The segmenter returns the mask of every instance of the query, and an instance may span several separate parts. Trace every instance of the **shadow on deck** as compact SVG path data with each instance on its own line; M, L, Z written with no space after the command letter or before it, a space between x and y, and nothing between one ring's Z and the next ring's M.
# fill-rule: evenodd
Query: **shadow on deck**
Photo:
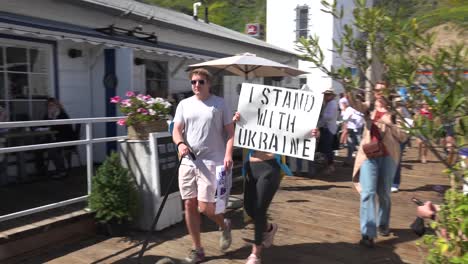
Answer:
M448 181L442 172L442 165L436 162L422 164L413 162L416 158L416 149L409 149L405 154L401 190L392 194L391 236L377 238L375 250L361 247L356 243L360 240L359 223L359 195L351 185L351 167L339 167L333 175L318 174L313 177L285 177L277 194L270 208L269 216L272 221L279 224L274 246L264 251L262 263L325 263L422 263L426 252L415 244L419 238L408 228L415 218L415 206L410 199L414 196L422 200L430 200L441 203L442 197L440 192L447 188ZM16 259L16 263L65 263L69 264L94 263L137 263L136 259L145 235L144 232L132 231L128 236L111 238L97 235L89 239L63 245L57 245L34 255ZM206 263L244 263L250 252L250 242L253 237L253 226L244 224L242 209L229 211L228 215L233 221L233 244L226 253L219 252L218 245L219 233L213 223L203 217L202 239L207 257ZM142 262L152 264L164 256L182 260L192 245L183 222L161 231L156 232L151 240ZM241 194L236 194L237 198L241 198Z

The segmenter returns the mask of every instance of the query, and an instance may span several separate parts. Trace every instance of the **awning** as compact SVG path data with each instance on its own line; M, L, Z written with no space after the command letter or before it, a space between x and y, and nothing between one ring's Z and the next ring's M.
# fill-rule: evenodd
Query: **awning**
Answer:
M201 50L196 50L191 48L172 45L165 43L160 43L156 44L144 41L130 36L114 35L110 35L103 33L91 28L73 25L61 22L53 21L44 19L27 17L10 13L0 12L0 32L5 33L19 35L29 36L60 41L63 40L68 40L79 43L87 43L93 45L102 45L115 48L131 48L138 51L142 51L164 55L199 60L210 60L224 55Z

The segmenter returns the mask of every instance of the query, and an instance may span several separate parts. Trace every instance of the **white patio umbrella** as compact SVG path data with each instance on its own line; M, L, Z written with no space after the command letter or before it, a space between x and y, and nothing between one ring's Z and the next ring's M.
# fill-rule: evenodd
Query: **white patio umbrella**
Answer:
M191 65L188 66L189 69L204 67L215 69L223 70L235 75L243 76L247 79L258 77L279 77L296 76L307 73L307 72L267 59L255 55L250 53L245 53L229 57L213 60Z

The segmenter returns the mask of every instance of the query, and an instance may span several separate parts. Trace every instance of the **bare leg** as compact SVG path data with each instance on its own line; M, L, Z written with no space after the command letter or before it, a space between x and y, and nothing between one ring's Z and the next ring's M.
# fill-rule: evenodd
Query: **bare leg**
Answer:
M262 251L263 247L262 245L257 245L253 244L252 249L252 250L251 254L255 254L257 257L258 258L262 257L261 256Z
M347 126L344 124L343 123L341 130L342 132L340 138L340 143L343 144L347 144L347 140L348 136Z
M213 221L220 227L224 230L225 226L224 219L224 214L215 214L215 203L209 203L198 201L198 205L200 209L200 212L207 216L208 217Z
M426 163L427 161L427 155L428 149L425 144L426 143L422 143L421 146L422 150L422 154L421 161L422 163Z
M445 144L444 144L447 151L447 162L453 166L456 161L456 154L454 148L455 150L455 141L454 137L450 136L447 136L445 139Z
M193 245L194 249L198 249L202 248L201 244L200 229L200 214L198 211L198 203L197 198L193 198L184 201L185 207L185 218L188 231L192 238Z
M426 161L426 154L427 150L425 150L425 146L424 142L420 139L418 137L418 159L423 163L427 162Z

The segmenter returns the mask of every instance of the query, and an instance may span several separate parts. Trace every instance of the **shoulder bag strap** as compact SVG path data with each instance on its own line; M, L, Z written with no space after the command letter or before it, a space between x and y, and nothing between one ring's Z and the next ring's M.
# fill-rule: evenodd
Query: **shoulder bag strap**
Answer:
M247 164L254 151L255 150L250 149L248 152L248 153L245 160L244 159L242 170L242 176L247 176Z
M277 154L275 154L275 158L278 164L285 174L289 176L292 176L292 172L288 166L284 163L281 160L281 155Z

